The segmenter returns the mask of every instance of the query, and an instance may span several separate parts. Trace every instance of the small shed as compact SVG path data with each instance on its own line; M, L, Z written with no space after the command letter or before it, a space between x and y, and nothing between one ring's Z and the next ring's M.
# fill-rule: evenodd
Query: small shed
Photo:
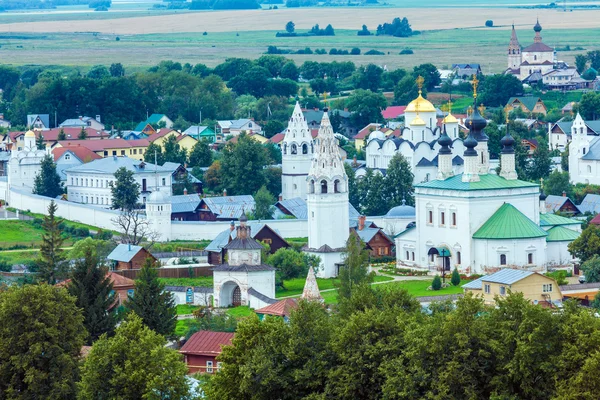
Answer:
M126 244L120 244L108 255L107 259L113 262L113 266L115 270L122 270L141 269L146 259L151 257L154 261L158 261L151 253L141 246Z
M198 331L190 337L188 341L183 345L179 352L184 355L184 359L190 374L199 372L212 374L217 372L220 368L220 363L216 361L217 356L221 354L223 346L231 345L235 333L228 332Z

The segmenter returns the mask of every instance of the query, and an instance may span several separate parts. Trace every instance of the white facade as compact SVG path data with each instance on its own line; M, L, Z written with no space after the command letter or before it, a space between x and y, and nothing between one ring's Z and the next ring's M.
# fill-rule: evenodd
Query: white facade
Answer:
M307 184L308 252L320 256L323 264L317 274L321 277L332 277L337 276L337 264L342 262L341 255L349 235L348 180L342 159L339 153L337 142L327 113L324 113L316 140L314 155L309 173Z
M552 71L557 63L556 58L556 52L551 48L542 42L541 32L542 28L538 21L534 27L535 35L533 44L522 49L519 43L514 26L512 28L511 38L508 49L508 68L506 73L512 74L516 76L522 81L534 73L538 73L544 75Z
M110 184L116 181L114 174L118 168L123 167L134 171L134 178L140 186L140 194L139 203L144 204L152 191L157 187L167 196L171 196L172 171L163 167L154 168L154 165L130 159L126 157L107 157L64 170L67 176L67 192L69 201L81 203L98 205L109 208L112 204L112 196Z
M569 172L571 180L574 184L578 183L589 184L600 184L600 137L587 135L587 126L578 113L571 127L571 142L569 146Z
M171 218L172 207L171 202L167 194L162 192L159 187L158 189L151 193L146 203L146 217L150 222L152 230L156 233L160 241L167 241L172 239Z
M28 131L24 136L23 148L11 151L10 157L8 161L8 186L32 192L34 185L35 176L40 173L42 160L47 153L45 150L38 150L35 143L36 139L34 131Z
M289 121L285 136L281 144L282 156L282 197L284 200L298 197L306 200L307 196L307 179L314 151L314 146L311 133L301 109L298 101L295 106L294 111Z

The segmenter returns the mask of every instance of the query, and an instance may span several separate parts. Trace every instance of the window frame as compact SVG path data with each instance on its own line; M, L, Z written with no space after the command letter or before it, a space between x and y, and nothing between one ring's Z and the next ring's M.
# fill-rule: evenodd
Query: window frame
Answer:
M213 373L213 368L214 368L212 360L207 360L206 363L206 372L209 373Z

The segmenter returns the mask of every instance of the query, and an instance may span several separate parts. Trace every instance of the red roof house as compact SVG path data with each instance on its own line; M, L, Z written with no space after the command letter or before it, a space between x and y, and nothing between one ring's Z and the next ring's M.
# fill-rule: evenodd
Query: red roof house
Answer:
M81 162L86 163L98 159L103 158L84 146L76 145L71 146L59 147L53 149L52 152L55 161L57 161L62 155L68 151L74 154Z
M390 106L381 112L384 119L388 120L395 119L403 115L405 110L408 106Z
M116 300L114 306L121 305L128 299L128 295L134 295L135 282L134 280L127 278L117 273L113 272L108 272L108 276L113 285L113 289L116 296ZM67 287L72 279L67 279L67 280L57 283L56 286L63 287Z
M595 225L600 225L600 214L598 214L588 223Z
M231 345L235 333L225 332L198 331L189 338L179 351L183 354L190 374L198 372L205 373L216 373L220 367L220 363L216 361L216 357L221 354L223 346Z
M291 314L292 310L296 309L298 306L296 299L288 298L279 301L275 303L259 309L255 311L262 320L265 315L270 315L282 317L287 320Z

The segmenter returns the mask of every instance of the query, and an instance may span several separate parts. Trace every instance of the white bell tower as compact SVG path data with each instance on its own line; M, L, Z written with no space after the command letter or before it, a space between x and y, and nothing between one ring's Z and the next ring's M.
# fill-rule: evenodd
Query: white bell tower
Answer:
M157 187L156 190L151 193L146 202L146 215L151 224L151 229L158 234L157 241L167 241L171 239L171 203L169 197L158 189Z
M314 147L311 133L301 109L299 103L297 102L290 120L281 145L282 155L282 199L289 199L299 197L306 200L306 181L311 164L311 160L314 152Z
M315 150L307 180L308 242L307 253L316 254L321 258L322 264L318 276L327 278L338 276L338 266L341 262L349 234L348 178L345 172L344 163L340 155L337 142L327 112L324 112L315 146Z

